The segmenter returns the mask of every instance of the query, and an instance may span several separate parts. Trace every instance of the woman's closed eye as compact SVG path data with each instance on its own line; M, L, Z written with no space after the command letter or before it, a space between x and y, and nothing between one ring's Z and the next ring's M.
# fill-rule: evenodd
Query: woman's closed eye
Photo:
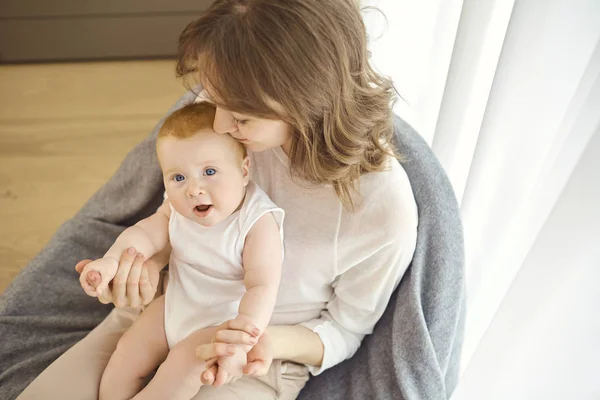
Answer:
M206 168L204 171L204 175L207 176L212 176L216 174L217 173L216 169L212 168Z
M248 121L247 119L237 119L234 117L232 117L235 124L241 126L246 125Z

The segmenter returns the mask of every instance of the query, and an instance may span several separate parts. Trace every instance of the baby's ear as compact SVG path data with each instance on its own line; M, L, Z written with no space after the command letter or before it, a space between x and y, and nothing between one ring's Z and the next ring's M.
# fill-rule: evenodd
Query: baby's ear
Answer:
M243 161L242 166L242 174L243 178L244 186L247 186L249 182L250 175L249 174L250 164L250 160L248 156L246 156Z

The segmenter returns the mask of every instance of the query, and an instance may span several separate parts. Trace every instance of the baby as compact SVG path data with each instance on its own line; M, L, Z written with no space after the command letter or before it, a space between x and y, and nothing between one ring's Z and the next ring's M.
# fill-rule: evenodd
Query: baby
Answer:
M202 328L218 325L227 320L236 318L254 324L263 332L269 321L274 308L280 279L283 254L283 210L277 207L259 187L249 180L249 160L244 146L227 134L218 134L212 130L216 108L208 103L197 103L186 106L175 112L165 120L157 139L157 154L162 171L167 198L156 213L125 230L103 257L86 265L80 277L81 285L89 296L97 296L116 275L121 254L132 246L147 258L160 251L170 242L172 247L169 282L165 295L154 300L119 341L103 375L100 388L100 399L191 399L200 388L200 375L206 365L195 357L195 349L200 343L195 333ZM219 372L238 377L246 361L247 346L240 346L233 356L219 358ZM159 369L148 385L141 391L145 378L160 365Z

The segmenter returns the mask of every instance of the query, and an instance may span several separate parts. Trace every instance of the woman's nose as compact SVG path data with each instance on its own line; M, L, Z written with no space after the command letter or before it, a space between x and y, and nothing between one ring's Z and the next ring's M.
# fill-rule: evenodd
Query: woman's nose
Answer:
M213 126L214 131L222 134L235 132L237 130L237 126L234 121L232 114L228 111L218 107L217 106Z

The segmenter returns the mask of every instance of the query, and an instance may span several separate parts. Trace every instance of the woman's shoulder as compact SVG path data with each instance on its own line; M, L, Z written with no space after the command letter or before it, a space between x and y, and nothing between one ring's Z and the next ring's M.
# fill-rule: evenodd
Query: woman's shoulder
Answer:
M368 173L362 176L357 187L359 194L359 199L368 200L372 201L385 208L398 206L397 202L410 204L414 202L414 197L410 181L402 165L396 160L390 157L386 165L382 171Z
M363 175L357 187L358 194L354 196L355 202L354 211L347 212L349 217L356 220L365 227L370 226L380 230L386 234L403 235L415 232L418 221L418 211L410 181L404 169L397 160L390 158L388 165L384 170Z

